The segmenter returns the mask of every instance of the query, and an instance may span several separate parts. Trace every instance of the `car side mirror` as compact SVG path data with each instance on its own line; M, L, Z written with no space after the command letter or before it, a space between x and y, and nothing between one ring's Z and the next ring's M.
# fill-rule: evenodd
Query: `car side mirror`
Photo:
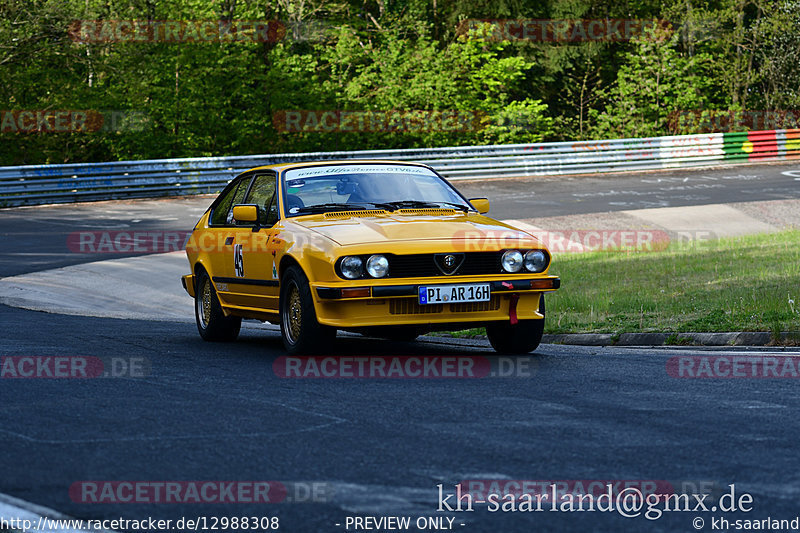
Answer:
M249 223L253 224L258 222L258 207L255 205L235 205L233 208L233 217L236 222L243 223Z
M476 210L481 214L487 213L490 209L490 203L488 198L472 198L468 200Z

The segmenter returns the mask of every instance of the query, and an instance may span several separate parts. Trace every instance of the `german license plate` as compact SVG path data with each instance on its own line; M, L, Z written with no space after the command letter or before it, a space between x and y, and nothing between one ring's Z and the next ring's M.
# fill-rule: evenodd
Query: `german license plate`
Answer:
M457 285L445 285L423 286L419 286L419 304L424 305L429 304L450 303L475 302L489 301L491 297L489 284L461 284Z

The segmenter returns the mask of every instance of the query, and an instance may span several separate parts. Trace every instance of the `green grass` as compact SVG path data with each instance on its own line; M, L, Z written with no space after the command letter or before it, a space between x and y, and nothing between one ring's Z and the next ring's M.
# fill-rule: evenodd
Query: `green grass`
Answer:
M554 259L549 273L561 276L562 288L547 297L546 333L559 333L694 332L755 331L800 331L800 230L788 230L783 232L717 240L693 245L674 245L662 251L614 251L558 255ZM486 334L481 327L454 333L458 338ZM676 335L670 338L671 344L685 344L688 340Z
M664 331L669 332L770 331L800 330L800 230L788 230L783 232L709 241L694 246L680 245L656 252L598 252L583 254L559 255L554 259L550 272L562 278L562 289L547 297L546 333L598 332L609 333Z

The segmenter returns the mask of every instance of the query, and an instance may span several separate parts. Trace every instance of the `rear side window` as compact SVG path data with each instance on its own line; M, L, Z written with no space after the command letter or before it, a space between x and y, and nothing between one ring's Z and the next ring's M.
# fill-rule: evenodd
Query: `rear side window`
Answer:
M250 181L249 179L240 179L238 183L225 193L213 210L210 218L211 224L217 226L226 225L230 225L234 223L232 216L232 207L241 203Z
M279 215L277 206L276 181L276 175L270 173L256 176L247 198L244 203L249 204L254 204L258 206L259 220L259 225L266 227L271 227L278 221Z

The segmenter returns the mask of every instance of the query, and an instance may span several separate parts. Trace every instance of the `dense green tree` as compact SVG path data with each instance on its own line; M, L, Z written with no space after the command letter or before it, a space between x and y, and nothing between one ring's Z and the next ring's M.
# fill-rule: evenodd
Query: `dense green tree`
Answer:
M634 48L624 56L624 61L618 70L616 82L602 93L608 103L602 111L592 111L595 137L602 138L652 137L677 132L670 131L671 119L681 112L702 111L707 108L710 82L709 72L712 66L712 57L703 53L690 55L677 51L678 34L667 30L648 30L646 34L634 40Z
M711 113L732 110L796 110L800 104L800 0L548 0L536 3L519 0L55 0L0 0L0 109L15 111L78 110L106 118L88 131L52 133L15 132L7 126L0 134L0 165L217 155L504 143L659 135L697 131L701 125L673 120L681 112ZM80 38L81 21L122 21L274 21L268 39L125 42ZM556 20L649 21L658 29L630 40L528 39L510 37L497 29L511 20ZM281 131L281 112L338 110L383 113L391 122L387 127L360 131L332 131L307 123L301 131ZM438 112L475 116L469 128L409 127L405 119ZM498 21L494 26L480 26L485 19Z

